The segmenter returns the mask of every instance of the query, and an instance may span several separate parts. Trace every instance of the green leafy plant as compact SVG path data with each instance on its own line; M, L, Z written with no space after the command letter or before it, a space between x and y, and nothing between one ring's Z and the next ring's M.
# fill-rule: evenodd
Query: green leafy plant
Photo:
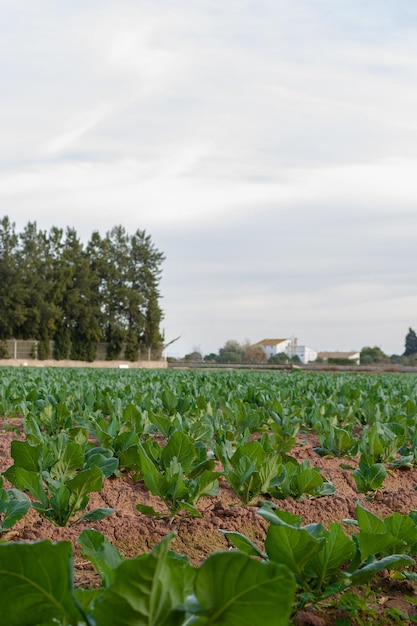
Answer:
M322 432L319 435L320 447L313 448L315 452L322 456L335 456L339 457L350 456L356 456L358 449L358 442L350 431L345 428L334 425L329 422L328 424L324 423Z
M30 502L26 496L23 493L16 489L8 489L4 488L4 482L2 477L0 477L0 533L11 529L17 521L25 516L30 507Z
M213 495L218 492L218 479L223 473L214 471L215 461L207 456L207 451L205 447L194 444L186 434L180 431L175 431L163 448L155 442L145 442L138 445L137 452L142 477L148 489L155 495L159 496L168 508L170 514L175 514L185 510L189 516L202 517L196 506L198 500L203 496ZM159 517L164 515L159 513L149 506L138 504L137 508L141 513L153 515Z
M397 457L398 452L404 445L406 441L406 430L403 425L396 423L392 423L388 424L377 422L373 426L363 429L360 445L361 452L367 456L372 458L374 462L387 463L393 462Z
M222 421L228 423L237 437L264 430L269 419L269 413L257 406L253 406L249 403L235 397L234 400L225 404L221 409L222 415Z
M282 405L277 399L274 399L269 411L269 415L271 419L271 433L269 440L273 446L276 453L285 454L289 453L296 443L296 437L300 430L301 424L302 423L300 417L292 416L286 414Z
M75 626L83 622L84 615L74 596L72 577L72 546L70 542L63 541L53 545L48 539L31 544L15 543L0 543L0 581L1 621L10 626L36 626L55 623L55 624ZM91 622L86 623L91 626Z
M36 417L37 422L43 427L48 434L53 435L58 433L66 429L73 427L74 423L74 415L65 402L58 402L55 404L47 404Z
M54 439L33 445L28 441L13 441L11 445L11 455L15 463L3 474L16 488L29 493L33 500L31 506L47 519L60 526L71 525L83 520L97 520L112 514L114 509L100 508L75 517L88 506L90 492L101 491L105 473L94 461L107 463L108 459L100 453L86 458L82 446L70 440L65 434L61 433Z
M356 484L359 493L366 494L370 492L375 492L382 487L384 481L387 475L386 467L381 463L373 463L373 457L363 454L362 454L359 461L359 466L352 474Z
M405 569L415 564L409 554L416 551L417 526L411 517L397 514L382 520L359 505L357 509L357 520L352 521L359 526L360 532L352 537L346 536L341 525L335 522L327 529L320 523L303 525L300 517L279 509L271 503L264 503L257 512L270 523L265 541L264 550L260 550L254 543L240 533L222 531L229 540L241 551L251 556L279 563L287 567L294 577L297 585L295 611L309 603L315 603L344 591L353 585L367 584L378 573L385 569L404 570L403 578L413 574Z
M192 567L187 559L169 550L169 544L175 533L169 534L150 552L131 559L123 559L114 547L97 531L84 531L79 539L85 557L91 560L102 578L102 586L95 589L75 589L72 580L72 548L70 543L65 541L54 544L47 540L29 544L0 544L0 597L8 599L2 603L2 622L11 626L34 626L56 624L63 626L103 626L137 624L152 626L222 625L233 626L287 626L294 598L295 581L285 566L272 562L260 562L240 552L219 552L208 557L199 568Z
M270 522L265 543L265 551L269 559L286 565L294 575L299 589L297 609L309 602L316 602L343 590L349 586L350 581L346 579L342 566L351 560L356 552L354 542L345 535L340 525L336 523L331 524L327 531L322 524L313 524L302 526L300 517L281 511L270 505L264 504L258 512L263 517Z
M265 494L269 492L274 480L280 473L282 466L281 456L270 452L266 452L264 447L260 441L250 441L239 446L233 453L230 458L225 457L226 471L225 475L226 479L245 504L249 504L257 497L261 494Z
M320 472L320 468L313 468L308 460L298 463L295 459L291 459L283 464L280 474L271 483L270 495L281 500L291 496L295 499L316 498L326 496L335 493L336 489L332 483L325 480Z
M260 563L242 553L219 552L208 557L199 568L193 568L186 559L167 550L174 533L168 535L149 553L130 560L123 560L103 536L95 531L84 531L79 538L85 556L90 559L101 574L105 588L96 593L85 592L84 597L85 612L93 617L98 626L106 626L120 621L122 615L125 623L145 623L149 625L174 624L185 626L189 624L207 625L222 624L233 626L261 625L267 623L273 626L287 626L296 584L287 569L274 563Z
M362 560L366 561L373 556L379 557L392 555L399 551L414 555L417 553L417 512L411 511L408 516L396 512L384 519L382 519L358 503L356 509L356 520L346 520L350 523L359 526L360 533L353 535L353 539L357 545Z

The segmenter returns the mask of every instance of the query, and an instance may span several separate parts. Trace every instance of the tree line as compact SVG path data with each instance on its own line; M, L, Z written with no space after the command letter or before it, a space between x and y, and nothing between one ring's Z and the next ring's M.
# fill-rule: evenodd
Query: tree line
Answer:
M285 353L281 352L272 356L268 359L264 350L259 346L253 345L248 341L241 343L232 339L226 341L223 347L219 349L218 353L211 353L204 356L197 350L185 355L183 360L187 362L205 361L209 363L232 364L263 364L267 363L274 364L301 363L300 358L296 355L290 357Z
M273 364L300 363L300 358L296 355L290 358L286 353L279 353L272 356L268 359L263 349L259 346L253 345L248 341L241 343L235 340L227 340L223 347L219 349L218 353L211 353L204 356L197 350L185 355L183 360L187 362L196 362L201 361L224 364L261 364L268 363ZM378 346L371 347L367 346L363 347L360 352L360 365L385 364L390 363L417 366L417 333L410 327L405 338L405 349L403 355L398 355L394 354L390 356L384 353L382 349ZM339 365L350 365L354 364L348 359L331 359L332 364ZM318 357L316 363L321 363L324 361Z
M367 364L390 363L415 366L417 363L417 333L410 327L405 337L405 351L400 355L394 354L389 356L383 352L381 348L377 346L371 347L369 346L363 347L360 353L360 363L365 365Z
M121 224L114 227L103 236L95 230L86 245L82 243L74 228L67 227L65 231L55 226L48 231L38 229L36 222L28 222L21 232L16 232L16 227L6 215L0 222L0 341L8 339L32 339L38 342L37 358L71 359L93 361L100 341L107 342L107 360L117 359L124 349L125 358L135 362L140 352L151 350L160 354L163 346L160 324L163 314L160 305L159 283L161 276L161 265L165 257L154 245L149 235L142 229L130 235ZM54 342L53 354L50 354L50 341Z

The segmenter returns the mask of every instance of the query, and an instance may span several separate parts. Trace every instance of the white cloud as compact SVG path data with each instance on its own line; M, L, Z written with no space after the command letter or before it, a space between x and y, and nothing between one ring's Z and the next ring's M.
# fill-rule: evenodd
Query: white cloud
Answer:
M68 122L68 130L64 130L61 134L51 140L46 147L46 154L50 156L61 153L77 144L82 137L89 131L95 127L107 117L111 114L111 108L107 106L101 106L99 109L81 114L76 115L74 119Z
M233 219L242 219L243 215L259 213L260 208L275 207L274 211L281 214L283 210L302 208L315 212L317 206L330 208L336 215L366 207L366 213L377 217L382 212L395 212L400 204L402 212L414 213L417 200L417 187L415 183L416 161L404 161L306 169L288 169L279 174L278 180L217 180L211 177L201 178L196 175L200 162L209 155L215 158L215 148L208 142L204 144L172 146L171 152L164 157L158 155L150 162L128 159L123 161L104 163L65 162L34 167L25 170L0 174L0 196L5 204L12 202L25 214L48 212L48 205L52 202L59 215L83 221L85 211L100 212L106 223L121 215L129 223L137 221L137 211L148 228L159 227L181 228L186 224L197 227L216 219L219 223ZM70 138L60 138L61 145ZM114 211L119 206L121 214Z

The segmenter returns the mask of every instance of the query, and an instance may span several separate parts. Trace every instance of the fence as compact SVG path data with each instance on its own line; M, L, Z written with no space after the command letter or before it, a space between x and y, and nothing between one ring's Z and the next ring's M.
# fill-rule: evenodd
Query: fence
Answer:
M0 358L6 358L16 360L24 359L26 360L37 359L37 350L38 342L35 340L23 340L12 339L0 341L0 347L1 351ZM137 361L157 361L161 360L161 355L150 350L146 349L138 352ZM107 350L108 344L105 342L98 342L95 360L100 361L105 361L107 356ZM54 352L54 341L49 341L49 351L51 359ZM126 360L125 353L125 347L123 347L118 360Z

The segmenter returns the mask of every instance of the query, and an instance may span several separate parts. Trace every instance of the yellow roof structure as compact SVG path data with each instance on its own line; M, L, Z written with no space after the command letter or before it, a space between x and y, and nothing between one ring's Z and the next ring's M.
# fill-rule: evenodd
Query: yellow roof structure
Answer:
M255 346L270 345L277 345L285 341L287 341L286 337L285 339L264 339L254 344Z
M328 351L326 352L319 352L318 355L319 357L324 359L335 358L345 358L350 359L355 358L359 358L359 352L355 352L351 351L349 352L335 351Z

